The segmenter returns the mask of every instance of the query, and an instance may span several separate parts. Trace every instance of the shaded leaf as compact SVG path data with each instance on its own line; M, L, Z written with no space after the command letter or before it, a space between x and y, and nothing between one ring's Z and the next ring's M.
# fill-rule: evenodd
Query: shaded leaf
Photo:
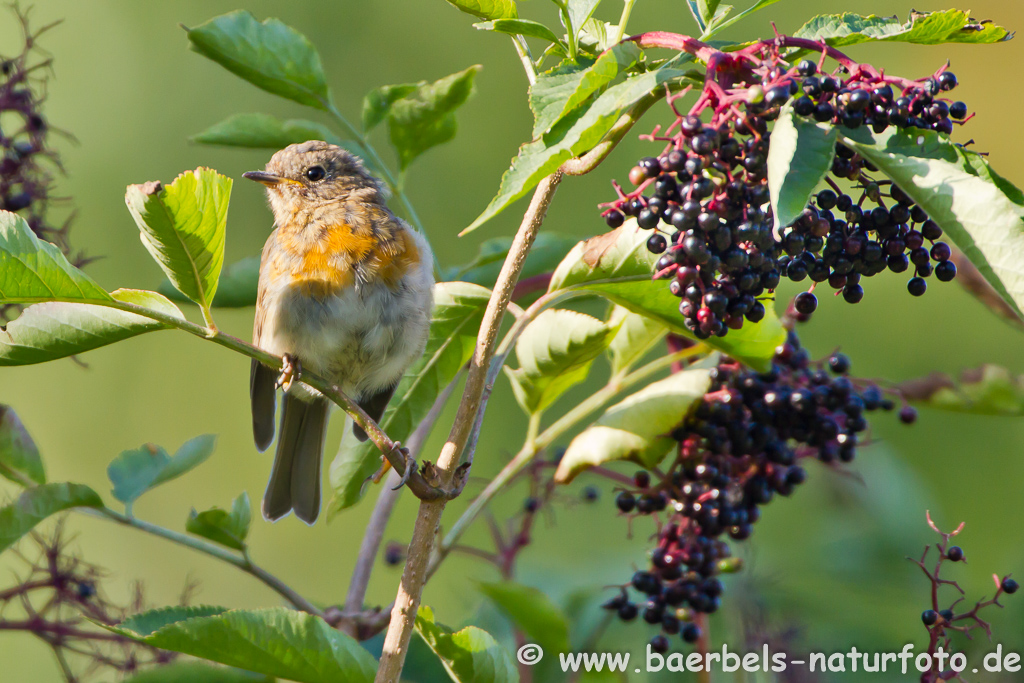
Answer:
M550 29L545 25L535 21L520 19L497 19L490 21L478 23L472 25L479 30L487 30L512 35L520 35L542 39L555 44L564 45L561 39Z
M248 610L228 610L216 607L186 608L177 607L150 611L130 618L119 625L105 628L145 644L301 683L370 683L378 666L373 657L353 639L328 625L323 619L306 613L284 608Z
M251 522L251 506L247 492L243 492L233 502L231 512L215 507L200 513L193 508L186 522L186 531L205 538L225 546L239 550L243 550L246 546L245 542Z
M148 332L171 328L168 324L140 315L102 305L62 302L46 302L29 306L22 311L19 317L7 324L0 336L0 366L24 365L45 362L78 354ZM182 313L174 304L158 293L144 290L117 290L111 294L113 300L137 305L167 316L184 319Z
M224 268L218 281L216 294L212 303L212 308L236 308L254 306L257 300L259 272L261 256L252 256L240 260ZM164 280L157 289L171 300L189 303L189 299L175 289L171 282Z
M451 4L466 13L485 20L517 18L517 9L515 0L446 0Z
M573 65L540 75L530 89L530 106L535 115L533 134L535 138L550 130L552 126L607 86L636 63L640 56L640 51L635 43L620 43L598 57L592 64L581 69Z
M987 307L999 317L1019 328L1024 327L1024 319L989 283L974 264L957 249L953 249L950 260L955 264L957 269L955 281L964 289Z
M540 180L552 173L564 162L596 145L611 128L622 113L663 84L683 78L686 72L673 68L664 68L634 76L608 89L595 99L589 107L578 107L539 139L522 146L509 169L503 174L498 193L482 213L461 234L465 234L479 227L529 192ZM681 64L682 60L673 63Z
M792 106L792 102L786 102L771 133L768 160L768 180L776 230L790 225L799 218L806 208L811 195L824 178L832 166L838 132L832 125L816 123L813 119L797 115Z
M512 237L498 237L481 242L476 258L462 266L444 270L444 280L457 280L487 286L494 284L510 248L512 241ZM568 235L550 232L543 232L537 235L524 264L519 279L520 283L536 276L552 272L573 246L577 243L577 239Z
M142 242L175 287L206 310L214 298L223 261L225 232L232 180L211 169L202 168L182 173L167 187L158 182L128 186L126 194L126 203L139 228Z
M1019 416L1024 415L1024 377L1011 374L1006 368L988 364L975 369L967 370L956 380L942 373L934 372L926 377L900 383L897 387L903 396L912 402L944 410L989 415Z
M692 338L693 334L685 328L679 309L679 299L671 294L664 282L651 280L656 257L647 250L646 243L649 233L636 227L635 221L631 220L614 231L580 242L557 268L549 287L549 292L560 291L597 294L638 314L655 319L679 334ZM732 330L724 337L713 337L703 342L757 369L767 369L777 346L783 342L786 333L770 304L764 319L758 323L745 322L740 330Z
M454 379L461 368L469 361L475 347L479 327L491 290L465 282L442 282L435 285L431 328L424 354L403 377L379 424L393 440L405 442L433 405L441 391ZM380 466L380 453L371 441L359 443L346 439L330 468L330 484L335 493L329 505L328 514L332 516L360 501L367 480Z
M70 483L47 483L24 491L16 500L0 509L0 552L4 551L33 529L39 523L53 514L78 507L103 508L103 504L98 494L87 486Z
M710 387L710 368L694 368L672 374L667 378L651 384L608 409L595 423L573 439L560 462L554 478L558 483L568 483L582 471L590 467L614 460L630 460L648 468L656 466L667 454L674 443L670 436L671 431L681 423Z
M154 487L183 475L209 458L215 448L216 440L215 435L202 435L185 442L172 457L161 447L149 443L137 449L124 451L111 462L106 470L113 487L112 493L116 499L129 506L141 495Z
M436 622L431 608L422 604L417 612L415 626L418 634L440 659L452 680L458 683L518 683L519 676L510 654L485 631L474 626L469 626L457 632Z
M39 239L29 227L24 218L14 213L0 210L0 303L32 303L38 301L63 300L73 301L82 300L110 301L111 296L86 274L69 263L63 253L54 245Z
M273 18L260 22L248 11L239 10L215 18L195 28L186 29L191 46L194 51L220 64L228 70L264 90L309 106L327 110L329 94L320 57L312 43L298 31Z
M274 678L234 668L222 667L196 661L179 661L168 664L159 665L139 673L124 681L124 683L274 683Z
M723 6L718 9L713 20L708 23L701 37L702 40L706 40L721 31L744 19L748 16L778 2L780 0L759 0L755 4L739 13L735 15L730 15L731 6Z
M371 91L364 96L362 110L362 124L365 132L369 132L385 119L393 104L398 100L414 92L427 84L424 80L417 83L386 85Z
M200 133L191 137L190 141L201 144L279 150L289 145L317 139L336 144L342 144L341 140L327 127L319 123L301 119L282 120L270 115L259 113L240 113L231 116Z
M44 466L36 444L15 412L10 406L0 404L0 475L15 483L23 485L32 483L44 484L46 479Z
M949 43L994 43L1010 39L1014 36L1003 28L989 22L979 22L972 19L967 11L951 10L924 13L913 12L907 22L902 22L896 17L865 16L849 13L815 16L796 31L795 36L815 40L823 40L833 46L845 46L874 41L892 41L931 45Z
M557 653L564 653L570 650L568 619L562 610L556 605L540 590L511 581L504 581L499 583L482 583L478 584L481 591L527 636L529 641L541 645L545 652L554 657Z
M523 331L516 344L516 352L519 368L504 370L511 380L516 399L527 413L543 412L571 387L585 380L593 362L607 346L615 330L596 318L572 310L544 310Z
M869 130L840 129L841 140L877 167L928 213L997 291L1019 314L1024 306L1024 195L989 167L983 156L964 150L933 131L898 132L891 129L876 135Z
M614 305L608 319L608 325L617 330L608 347L612 374L617 375L626 371L642 358L664 338L668 331L667 327L658 320L632 312L623 306Z

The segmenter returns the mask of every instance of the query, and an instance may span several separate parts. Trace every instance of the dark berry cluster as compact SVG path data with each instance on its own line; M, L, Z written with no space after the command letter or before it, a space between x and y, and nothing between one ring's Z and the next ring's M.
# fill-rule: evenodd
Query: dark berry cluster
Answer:
M701 403L671 435L678 443L676 456L664 476L653 477L648 471L637 472L631 489L620 492L615 502L622 513L664 513L667 519L659 531L649 570L636 572L630 586L644 597L639 603L632 601L627 588L605 605L627 622L639 615L650 624L659 624L663 633L650 644L663 652L669 644L665 637L679 633L688 641L695 631L687 623L696 614L717 611L723 587L717 575L739 568L725 539L743 540L750 537L763 507L777 496L789 496L808 476L800 461L811 458L827 463L851 462L860 436L867 428L866 414L876 410L892 410L895 404L875 386L849 378L849 359L838 352L822 362L813 363L793 332L777 350L770 370L761 374L729 359L712 369L712 385Z
M726 93L719 85L707 88L689 114L678 114L665 134L648 137L668 143L661 156L643 158L629 175L636 189L605 206L604 218L614 229L633 216L640 228L652 231L646 247L658 256L654 278L667 280L670 291L681 299L680 310L687 328L698 338L723 335L748 321L757 322L766 314L762 298L774 291L784 276L794 281L827 282L853 304L864 298L861 279L889 270L900 273L913 269L908 289L915 296L923 295L932 272L941 281L951 280L956 273L948 245L939 241L943 230L889 180L875 181L869 174L878 170L839 142L827 189L819 193L796 222L775 232L767 176L767 161L771 134L768 127L788 101L798 114L852 128L869 125L878 133L890 126L933 129L950 134L954 121L967 118L966 104L946 102L938 96L956 86L956 77L946 70L923 82L884 77L871 69L841 67L835 76L820 73L816 63L805 60L790 70L777 65L776 61L750 73L748 81ZM816 308L817 298L809 292L797 302L798 311L808 314ZM857 192L844 193L836 181L851 183ZM713 111L709 122L700 117L705 111Z

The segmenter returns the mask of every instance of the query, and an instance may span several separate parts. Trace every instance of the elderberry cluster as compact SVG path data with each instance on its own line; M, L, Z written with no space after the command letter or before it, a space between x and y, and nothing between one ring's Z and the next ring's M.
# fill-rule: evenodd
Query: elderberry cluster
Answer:
M653 231L646 244L649 251L660 256L655 265L655 279L667 279L670 291L679 298L685 326L699 339L722 335L765 317L764 297L774 291L784 276L794 281L826 282L852 304L864 296L861 279L889 270L899 273L914 269L907 289L915 296L923 295L932 272L940 282L952 280L957 272L940 226L891 181L876 181L867 174L878 170L842 143L837 143L828 189L817 194L797 221L775 232L767 176L767 161L771 134L768 127L788 101L798 115L855 129L868 124L877 134L892 125L902 129L932 129L949 135L955 121L968 117L964 102L948 103L938 96L956 86L957 78L946 70L923 82L886 78L870 70L855 70L846 78L820 73L816 64L805 59L792 69L767 68L730 107L718 107L707 124L698 114L714 100L703 98L692 113L678 116L668 135L651 138L670 141L661 157L643 157L629 175L637 190L609 204L603 215L611 228L620 227L630 215L640 228ZM797 310L807 315L816 309L818 299L809 292L797 297ZM835 181L852 182L857 192L844 193Z
M712 384L702 402L671 435L678 443L676 456L664 477L654 478L646 470L636 473L633 489L620 492L615 502L622 513L664 513L667 517L658 534L649 569L636 572L630 585L643 598L634 602L627 587L604 606L628 622L640 615L649 624L660 625L662 633L650 642L653 649L662 653L669 648L668 636L679 634L689 643L700 635L691 618L697 613L713 613L719 608L722 584L717 575L739 568L725 539L742 540L749 538L764 506L778 496L788 496L805 481L807 474L799 462L810 457L826 463L851 462L860 436L867 428L866 414L878 410L892 411L895 405L875 386L849 378L849 359L838 352L821 363L813 363L793 332L776 351L770 370L761 374L731 360L724 360L711 372ZM912 423L916 415L909 406L900 413L901 420Z

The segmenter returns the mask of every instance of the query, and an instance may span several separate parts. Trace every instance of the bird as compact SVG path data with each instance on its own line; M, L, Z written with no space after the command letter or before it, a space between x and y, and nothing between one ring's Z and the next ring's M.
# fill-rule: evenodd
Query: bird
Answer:
M284 368L280 372L255 360L251 361L250 390L253 435L257 449L263 453L273 441L277 388L285 389L276 452L262 507L264 519L275 521L294 511L297 518L312 526L319 514L321 497L321 469L330 403L319 391L292 379L307 370L335 384L376 421L380 420L403 374L423 353L429 332L433 285L433 255L426 237L393 214L387 206L388 191L382 181L372 175L357 156L336 145L314 140L290 145L275 153L262 171L244 172L243 177L264 184L275 224L262 252L253 335L254 346L284 358ZM355 437L364 442L368 435L354 424Z

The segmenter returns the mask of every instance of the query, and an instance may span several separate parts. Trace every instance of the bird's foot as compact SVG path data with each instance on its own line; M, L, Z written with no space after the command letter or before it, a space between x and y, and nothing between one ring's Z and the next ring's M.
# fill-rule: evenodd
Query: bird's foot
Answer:
M392 490L397 490L406 484L412 474L416 471L418 466L416 461L407 448L401 446L397 441L395 444L395 450L402 455L405 461L405 467L400 481Z
M300 378L302 370L301 363L297 357L290 354L284 354L282 370L275 383L275 389L282 389L286 392L289 391L294 381Z

